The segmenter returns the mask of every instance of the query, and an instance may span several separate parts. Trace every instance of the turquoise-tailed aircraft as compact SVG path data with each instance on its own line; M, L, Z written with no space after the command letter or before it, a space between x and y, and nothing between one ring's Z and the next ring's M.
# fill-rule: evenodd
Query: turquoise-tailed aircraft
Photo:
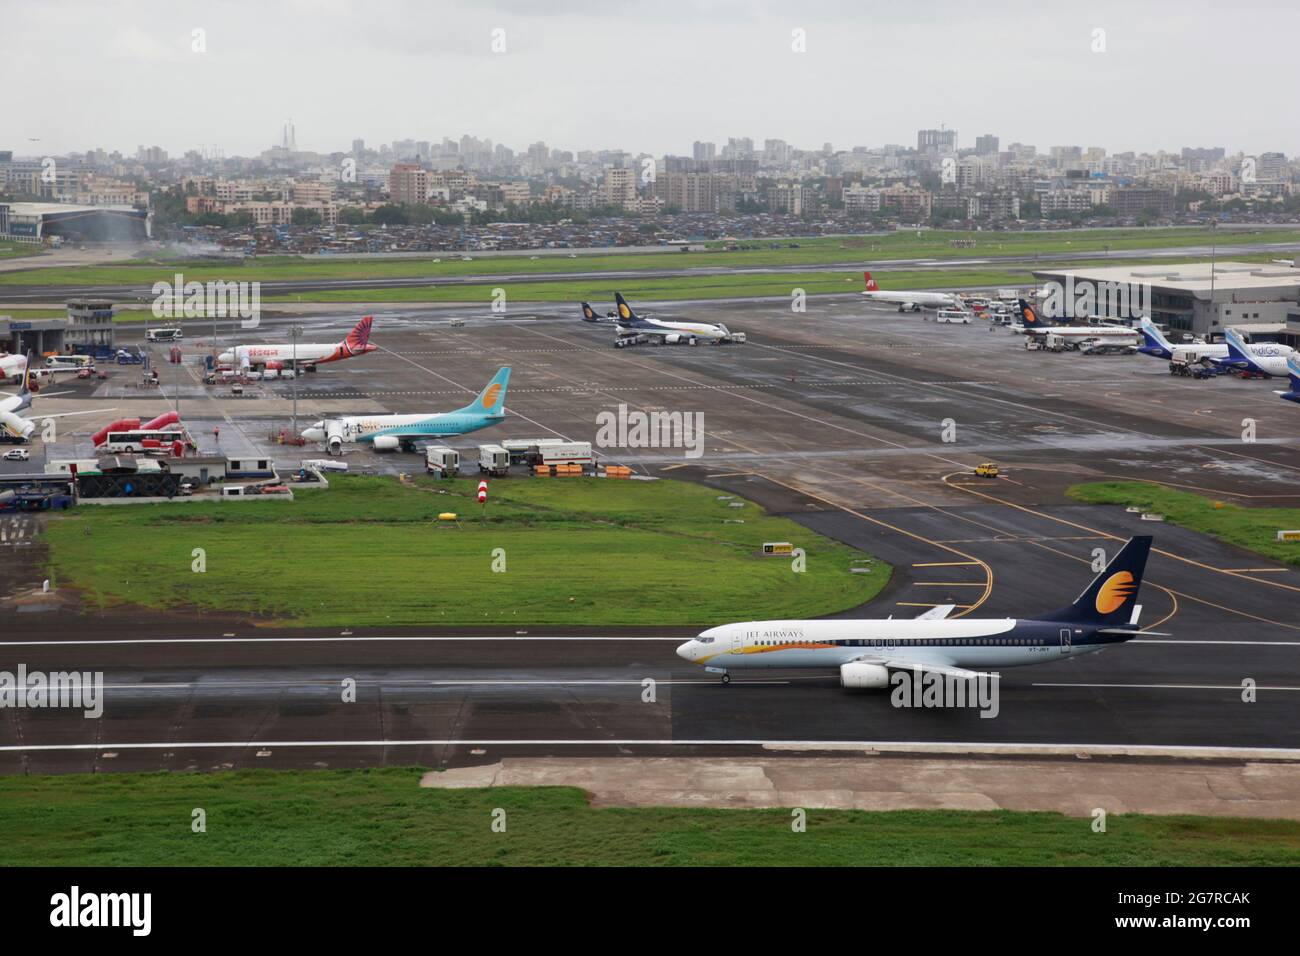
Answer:
M429 414L400 414L340 417L318 421L302 432L302 437L310 441L323 443L330 454L341 454L344 443L370 444L376 451L414 450L416 442L469 433L498 423L504 419L506 392L511 371L511 367L501 367L473 403L453 411Z

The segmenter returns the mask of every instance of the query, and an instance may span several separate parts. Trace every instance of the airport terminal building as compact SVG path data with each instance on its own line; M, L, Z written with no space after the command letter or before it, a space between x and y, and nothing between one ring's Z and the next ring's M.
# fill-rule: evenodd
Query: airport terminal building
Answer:
M75 299L67 303L67 318L18 319L0 313L0 351L19 355L31 350L38 355L46 353L84 351L90 354L115 348L114 304L109 299Z
M1096 303L1086 314L1127 322L1148 314L1154 323L1174 332L1185 332L1217 341L1226 328L1248 326L1253 338L1260 336L1300 345L1300 269L1293 264L1277 263L1266 264L1226 261L1215 264L1212 276L1210 263L1129 266L1035 271L1044 311L1049 317L1068 315L1083 317L1077 313L1063 313L1052 307L1059 302Z
M40 244L53 237L71 240L114 241L134 241L150 238L152 222L150 210L127 206L105 205L81 205L47 202L0 203L0 237L11 241Z

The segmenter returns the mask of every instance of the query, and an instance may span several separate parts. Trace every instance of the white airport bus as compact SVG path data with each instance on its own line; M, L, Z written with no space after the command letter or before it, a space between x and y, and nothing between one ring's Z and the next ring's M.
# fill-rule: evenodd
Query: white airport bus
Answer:
M146 341L151 342L166 342L181 341L183 337L182 329L178 328L157 328L146 330Z
M174 429L149 430L139 429L127 431L110 431L97 451L104 453L118 453L133 454L139 452L165 454L173 454L177 448L184 449L186 442L186 432Z

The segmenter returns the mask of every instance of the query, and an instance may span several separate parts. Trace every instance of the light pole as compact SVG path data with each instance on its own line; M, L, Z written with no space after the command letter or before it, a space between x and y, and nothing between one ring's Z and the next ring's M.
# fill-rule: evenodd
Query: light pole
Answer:
M1210 309L1211 329L1217 325L1217 310L1215 304L1215 281L1217 250L1217 226L1218 222L1217 217L1211 221L1210 226L1212 245L1210 280Z
M298 325L293 325L291 329L293 370L291 385L293 409L292 413L291 438L298 437L297 423L297 384L299 372L296 351L298 339L304 329Z

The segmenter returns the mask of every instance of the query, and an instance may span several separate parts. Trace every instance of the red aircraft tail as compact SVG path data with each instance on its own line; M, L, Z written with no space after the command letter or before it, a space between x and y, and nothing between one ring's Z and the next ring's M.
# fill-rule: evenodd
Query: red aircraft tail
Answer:
M880 291L879 287L869 271L865 271L864 275L866 287L866 291L871 292Z
M374 316L366 316L359 321L342 343L344 352L350 354L359 354L371 350L368 344Z

